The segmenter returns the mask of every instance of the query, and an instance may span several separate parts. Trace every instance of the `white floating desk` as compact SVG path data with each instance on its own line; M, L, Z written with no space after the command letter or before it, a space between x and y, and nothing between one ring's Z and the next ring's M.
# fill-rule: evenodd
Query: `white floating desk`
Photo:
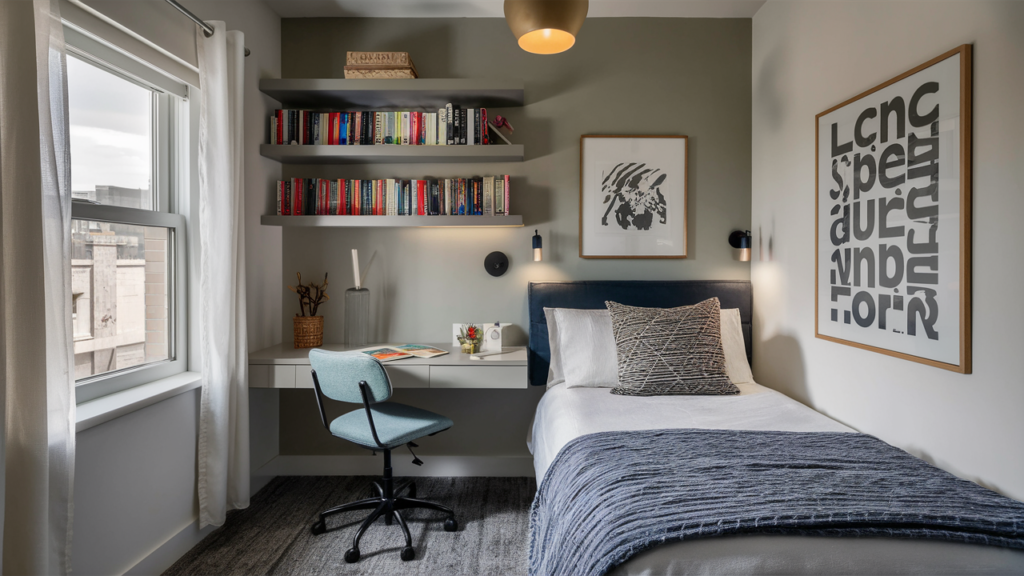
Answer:
M448 350L449 354L427 359L415 357L388 362L384 366L394 388L446 388L497 389L528 389L526 347L509 348L502 355L486 356L479 360L471 360L469 355L461 353L459 347L445 344L428 344L435 347ZM289 345L280 344L249 354L249 388L278 388L282 389L313 388L313 384L308 356L310 349L296 349ZM343 345L323 345L320 349L336 351L354 350Z

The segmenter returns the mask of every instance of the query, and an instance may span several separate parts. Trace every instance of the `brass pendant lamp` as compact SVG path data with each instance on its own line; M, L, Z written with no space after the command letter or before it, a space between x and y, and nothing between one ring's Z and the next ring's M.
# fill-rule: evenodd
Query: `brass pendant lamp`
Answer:
M504 12L506 20L522 49L535 54L554 54L566 51L574 45L576 37L587 15L589 7L589 0L504 0Z

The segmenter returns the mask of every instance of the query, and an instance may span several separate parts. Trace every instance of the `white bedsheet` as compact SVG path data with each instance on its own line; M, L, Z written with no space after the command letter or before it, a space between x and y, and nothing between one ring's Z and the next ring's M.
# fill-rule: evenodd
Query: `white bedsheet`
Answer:
M817 575L887 574L1024 574L1024 552L998 547L947 542L877 538L835 538L800 536L741 535L664 544L634 557L611 571L610 576L674 576L698 574L786 574ZM557 453L572 439L588 434L607 431L685 428L746 430L851 432L855 431L775 391L754 383L738 384L741 394L732 396L673 396L639 397L611 395L609 388L567 388L562 383L547 391L538 406L528 443L533 454L538 486Z
M853 432L853 430L775 391L755 383L736 384L741 394L729 396L657 396L645 397L612 395L610 388L566 388L564 384L556 385L547 391L538 405L528 445L533 455L538 485L558 452L569 442L583 435L608 431L683 428L743 430Z

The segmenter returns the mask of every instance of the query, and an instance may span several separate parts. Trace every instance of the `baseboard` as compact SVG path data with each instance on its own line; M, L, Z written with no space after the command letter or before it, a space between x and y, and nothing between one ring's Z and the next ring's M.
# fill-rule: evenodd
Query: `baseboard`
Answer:
M125 576L153 576L160 575L176 561L183 556L207 535L215 530L216 526L208 526L200 530L198 519L182 529L150 553L126 572Z
M393 456L393 467L395 476L449 477L531 477L535 475L532 457L526 456L489 457L469 456L439 456L423 455L424 466L417 466L411 463L412 457L407 454L400 453ZM382 458L379 452L377 456L365 455L350 456L330 455L301 456L297 455L279 455L255 472L253 476L376 476L381 474Z

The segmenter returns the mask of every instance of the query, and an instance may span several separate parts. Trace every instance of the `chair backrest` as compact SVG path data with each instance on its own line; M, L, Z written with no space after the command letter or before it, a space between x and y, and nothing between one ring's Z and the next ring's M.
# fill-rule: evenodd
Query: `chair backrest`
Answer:
M361 404L363 401L359 386L359 381L367 381L371 395L370 403L386 401L392 395L392 387L387 374L378 360L361 352L335 352L318 349L312 349L309 354L310 365L316 374L322 393L333 400Z

